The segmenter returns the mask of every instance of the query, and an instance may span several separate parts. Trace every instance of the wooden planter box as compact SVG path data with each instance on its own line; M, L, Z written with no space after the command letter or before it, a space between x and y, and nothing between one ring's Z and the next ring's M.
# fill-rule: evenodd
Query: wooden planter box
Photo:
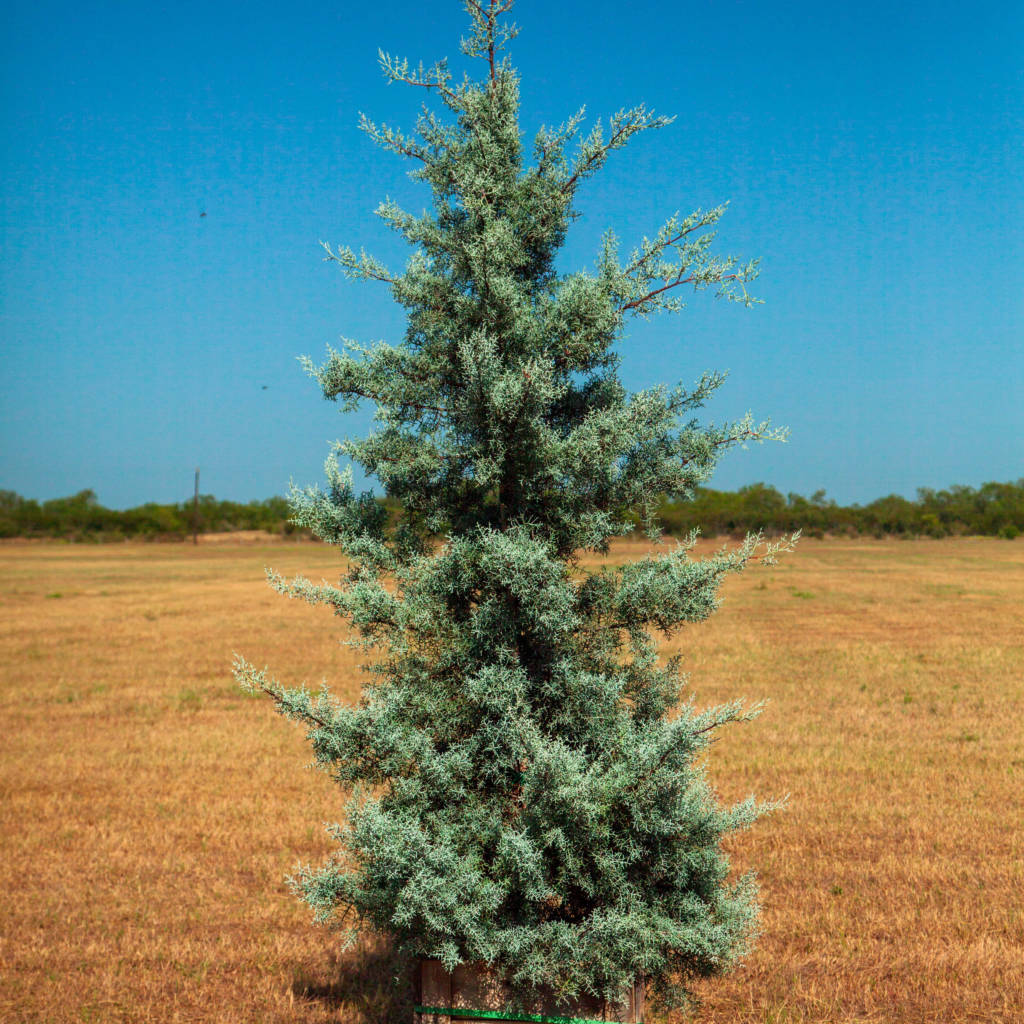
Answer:
M571 1004L556 1004L553 1000L538 997L519 1014L504 1011L508 1004L509 988L499 977L482 965L461 965L449 973L440 962L435 960L421 960L418 969L414 1024L452 1024L459 1022L495 1020L539 1024L602 1024L606 1022L620 1022L624 1024L642 1024L644 1004L642 982L635 983L618 1004L608 1004L596 998L583 998Z

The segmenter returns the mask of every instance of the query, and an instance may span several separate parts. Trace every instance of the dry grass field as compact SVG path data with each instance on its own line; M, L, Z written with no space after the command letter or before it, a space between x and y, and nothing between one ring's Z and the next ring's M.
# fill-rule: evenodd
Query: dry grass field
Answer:
M262 567L333 576L337 555L323 546L250 543L82 546L15 542L0 544L0 892L0 1020L404 1023L409 1007L387 984L404 966L375 946L342 957L282 882L296 861L319 861L330 849L319 823L335 819L340 793L313 770L301 731L237 689L228 672L234 650L291 682L330 680L339 696L354 696L361 680L328 612L279 598L262 583ZM756 867L763 883L764 933L755 954L733 975L702 986L701 1024L882 1021L937 1022L1024 1020L1024 542L959 539L939 541L804 541L782 564L729 580L718 616L678 636L700 704L741 696L771 701L765 716L724 736L710 751L711 773L723 798L789 796L787 807L732 843L736 868ZM613 560L639 553L637 544L614 549Z

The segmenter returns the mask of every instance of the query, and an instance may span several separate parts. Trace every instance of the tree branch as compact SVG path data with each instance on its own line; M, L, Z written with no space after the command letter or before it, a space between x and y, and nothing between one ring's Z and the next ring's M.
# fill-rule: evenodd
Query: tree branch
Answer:
M622 313L640 306L664 292L675 288L683 284L693 283L696 279L696 274L683 278L681 274L685 272L685 267L678 278L652 291L617 308L617 312ZM728 275L721 275L713 279L715 284L740 279L740 274L730 274Z
M641 268L654 256L673 246L693 232L706 225L705 221L701 220L691 225L683 228L674 236L658 243L623 271L626 276L631 275Z
M635 127L635 122L631 122L618 129L604 146L587 158L583 166L578 169L563 185L561 191L566 194L570 193L579 179L599 160L605 157L628 132L629 127Z
M379 394L375 393L353 386L349 386L344 389L347 393L370 400L382 405L394 402L401 406L434 413L450 415L450 410L442 407L433 406L402 399L388 399Z

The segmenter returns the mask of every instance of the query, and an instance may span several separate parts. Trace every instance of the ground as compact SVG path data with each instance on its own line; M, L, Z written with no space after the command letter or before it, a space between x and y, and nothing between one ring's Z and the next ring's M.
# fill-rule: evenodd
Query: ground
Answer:
M336 1022L382 1024L408 1020L408 1008L388 983L404 966L378 946L338 958L334 941L287 892L283 878L298 861L320 862L331 849L321 825L338 817L339 791L314 770L301 730L236 688L228 671L234 651L291 682L328 680L339 697L354 697L362 680L329 612L279 598L262 583L263 568L336 576L337 555L321 545L240 543L84 545L22 542L0 543L0 861L0 1018L21 1021ZM666 649L683 651L698 705L740 697L770 701L763 717L724 736L710 751L709 772L722 798L787 797L785 807L730 843L736 870L756 868L764 892L763 936L743 968L701 987L700 1024L885 1021L1024 1021L1024 541L965 540L806 540L776 568L757 567L727 583L721 612L673 638ZM644 545L629 542L612 549L613 562L636 556Z

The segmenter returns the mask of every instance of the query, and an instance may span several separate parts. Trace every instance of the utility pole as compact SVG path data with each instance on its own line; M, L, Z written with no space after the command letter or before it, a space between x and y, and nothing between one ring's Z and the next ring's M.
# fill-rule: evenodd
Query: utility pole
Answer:
M196 546L198 542L198 514L199 492L199 477L200 471L198 466L195 471L195 482L193 512L193 542Z

